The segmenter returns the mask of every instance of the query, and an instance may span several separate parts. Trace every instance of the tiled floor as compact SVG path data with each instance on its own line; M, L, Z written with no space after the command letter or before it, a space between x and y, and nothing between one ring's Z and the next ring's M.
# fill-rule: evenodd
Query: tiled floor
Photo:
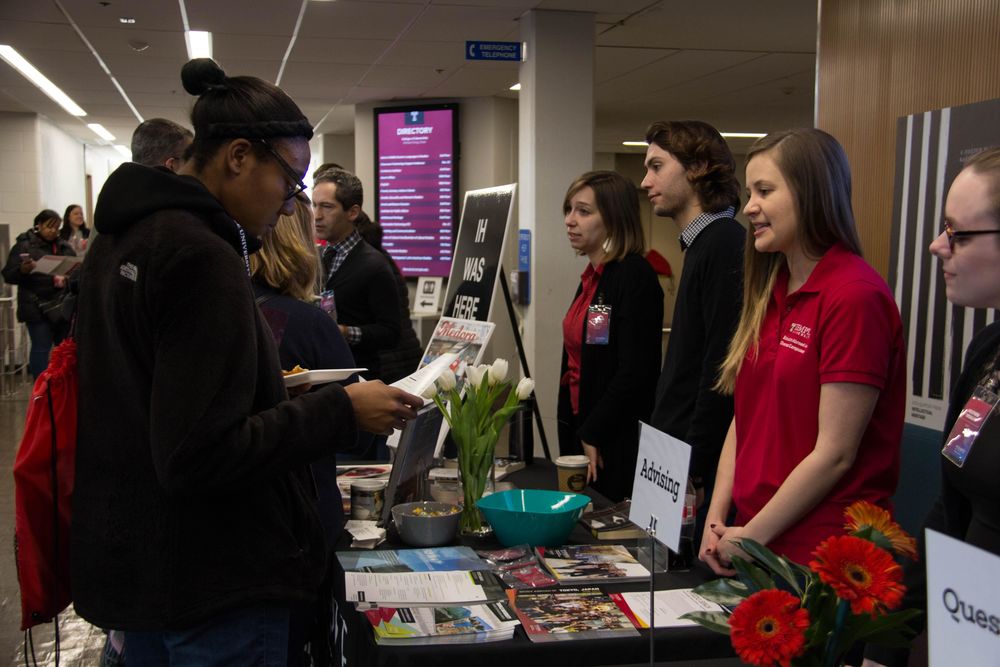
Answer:
M0 396L0 518L0 615L0 665L25 665L23 635L20 629L20 601L13 547L14 523L14 488L12 472L13 463L23 430L24 419L31 388L24 382L12 396ZM100 650L104 642L104 634L68 611L60 616L60 667L92 667L99 664ZM34 635L34 657L38 665L55 665L52 624L35 629Z

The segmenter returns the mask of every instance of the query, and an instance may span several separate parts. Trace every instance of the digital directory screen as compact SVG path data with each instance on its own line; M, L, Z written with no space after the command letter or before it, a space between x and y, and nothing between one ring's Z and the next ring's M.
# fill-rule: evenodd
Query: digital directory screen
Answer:
M449 276L457 215L457 104L385 108L375 109L376 219L383 229L383 245L398 264L404 276Z

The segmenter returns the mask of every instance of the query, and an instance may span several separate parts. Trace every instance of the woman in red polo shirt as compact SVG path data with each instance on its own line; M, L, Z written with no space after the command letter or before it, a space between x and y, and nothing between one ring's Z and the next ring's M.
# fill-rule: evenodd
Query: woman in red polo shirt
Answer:
M749 537L800 563L807 563L816 545L830 535L843 533L843 508L861 499L888 508L898 479L900 441L905 405L905 347L898 309L884 280L863 260L852 211L850 170L844 150L832 136L817 129L799 129L770 134L752 146L747 167L748 202L744 210L752 225L745 256L744 301L740 322L721 370L718 387L734 393L735 414L724 445L699 556L719 574L732 574L731 556L738 551L732 540ZM731 505L737 510L733 525L726 525Z
M569 187L564 202L565 225L571 248L589 259L574 300L563 321L564 343L558 409L559 442L561 454L586 454L590 460L587 480L606 497L618 501L631 494L638 447L638 421L649 419L660 367L663 294L657 276L643 256L644 241L634 184L611 170L585 173Z

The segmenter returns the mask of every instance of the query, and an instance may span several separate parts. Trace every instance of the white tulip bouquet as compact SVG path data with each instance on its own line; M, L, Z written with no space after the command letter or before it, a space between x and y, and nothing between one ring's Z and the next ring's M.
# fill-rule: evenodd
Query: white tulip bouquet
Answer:
M476 503L483 495L490 469L493 464L495 446L504 425L518 408L520 401L529 397L534 389L534 380L524 377L514 388L508 380L508 361L497 358L492 365L467 366L465 370L465 396L460 393L455 375L451 370L445 370L425 393L423 397L433 400L446 419L457 447L459 467L462 478L464 503L460 529L466 533L479 534L485 529ZM504 403L496 407L501 398Z

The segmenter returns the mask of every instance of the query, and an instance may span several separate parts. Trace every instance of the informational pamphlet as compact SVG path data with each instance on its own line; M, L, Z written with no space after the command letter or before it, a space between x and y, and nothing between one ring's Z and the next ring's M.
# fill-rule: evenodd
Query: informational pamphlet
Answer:
M424 548L391 550L387 549L373 552L339 551L336 554L342 568L347 571L383 573L390 572L432 572L489 570L489 564L482 560L471 548L463 546L445 546Z
M536 550L544 565L561 585L597 582L619 582L649 580L650 572L622 545L601 545L571 545L557 548L539 547Z
M519 620L506 602L500 601L482 605L450 606L423 608L419 607L405 608L381 608L364 612L373 629L376 643L388 645L399 645L453 644L498 641L512 638Z
M493 573L486 571L463 572L459 571L443 572L412 572L390 573L345 572L346 599L359 604L359 609L363 606L388 607L429 607L483 603L503 598L503 588Z
M610 597L596 588L509 591L508 595L513 596L515 610L530 640L534 642L543 642L627 636L638 636L634 625Z
M57 276L64 276L68 275L78 268L84 258L79 256L45 255L35 260L35 267L31 272Z
M693 621L679 617L690 612L702 611L706 612L723 611L722 607L696 594L691 589L655 590L654 602L655 606L655 627L660 628L691 626L698 625ZM649 591L637 592L612 593L611 597L638 628L648 628L650 615L649 600Z

